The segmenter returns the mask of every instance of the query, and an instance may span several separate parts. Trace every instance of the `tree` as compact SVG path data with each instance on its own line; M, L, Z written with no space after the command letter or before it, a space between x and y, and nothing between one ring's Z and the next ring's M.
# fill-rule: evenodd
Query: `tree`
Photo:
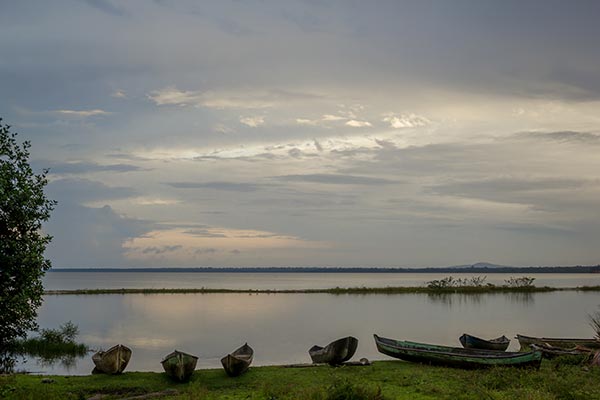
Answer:
M42 222L48 220L56 202L47 198L44 193L48 170L44 170L41 174L34 174L29 162L29 153L30 143L26 141L19 145L16 133L11 133L9 125L3 125L0 118L0 371L9 370L14 366L14 360L11 356L15 340L26 335L27 331L37 328L36 321L37 309L42 303L43 288L41 280L44 274L51 266L50 261L44 258L44 252L52 237L41 232Z

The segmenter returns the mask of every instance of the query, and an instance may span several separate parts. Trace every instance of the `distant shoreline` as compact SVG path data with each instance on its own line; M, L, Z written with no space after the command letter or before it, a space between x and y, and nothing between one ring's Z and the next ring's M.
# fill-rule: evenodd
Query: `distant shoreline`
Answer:
M58 290L45 290L44 295L94 295L117 294L216 294L220 293L227 294L330 294L338 295L349 294L365 295L370 294L475 294L498 293L538 293L566 291L600 292L600 286L589 286L558 288L545 286L541 287L513 287L489 285L483 286L471 286L440 288L418 287L364 287L313 289L241 289L197 288L132 288L110 289L80 289Z
M527 274L560 273L600 273L600 264L595 266L559 266L547 267L543 266L533 267L511 267L507 266L485 267L472 266L468 267L439 267L415 268L379 267L257 267L205 267L183 268L179 267L169 268L53 268L48 272L128 272L181 273L434 273L457 274L470 273L487 274L504 273Z

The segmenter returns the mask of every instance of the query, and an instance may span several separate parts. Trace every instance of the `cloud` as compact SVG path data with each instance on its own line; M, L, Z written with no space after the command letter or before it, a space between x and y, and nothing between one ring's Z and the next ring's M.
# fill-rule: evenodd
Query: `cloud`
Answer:
M111 113L100 109L84 110L70 110L65 109L61 110L56 110L52 112L59 114L72 117L85 118L93 116L103 116L110 115Z
M476 198L490 201L527 204L534 203L543 203L542 199L555 192L568 191L575 190L590 184L597 185L597 183L587 181L579 179L550 177L546 178L525 179L521 178L501 178L480 180L451 183L429 187L431 191L438 194L471 198Z
M356 120L353 119L348 121L344 124L347 126L359 128L364 127L371 127L372 125L371 123L367 121L364 121Z
M286 253L295 252L300 253L308 249L324 248L329 245L327 243L308 241L292 236L275 234L271 232L240 229L212 228L206 228L206 234L198 234L193 230L181 228L155 230L129 240L124 245L126 251L125 255L131 263L141 263L145 265L164 265L168 263L175 266L196 265L207 257L212 258L218 256L216 262L227 263L233 261L229 257L243 253L248 254L255 254L255 258L247 258L242 261L243 265L260 265L260 260L265 251ZM172 246L171 243L177 243L177 248L167 252L160 252L166 246ZM236 264L241 262L237 259Z
M61 162L41 160L36 160L33 164L34 168L38 169L45 168L49 168L51 174L81 174L97 172L126 172L139 171L142 169L137 166L129 164L111 164L103 165L91 162L85 162L81 161L75 162Z
M219 91L180 90L172 86L153 91L147 97L158 106L172 105L204 107L212 109L260 109L271 108L279 105L300 102L304 102L320 98L320 96L313 94L274 89L269 90Z
M516 134L516 137L521 137L535 139L539 139L556 141L561 142L572 142L595 143L600 143L600 135L598 134L588 132L568 131L559 131L555 132L524 132Z
M47 255L55 268L66 267L92 268L105 267L121 267L126 266L130 263L124 256L124 243L131 238L141 236L153 229L154 225L151 222L119 215L109 206L98 208L86 207L66 202L59 202L49 221L45 224L44 229L54 238L47 249Z
M313 126L318 124L318 122L317 120L313 120L301 118L297 118L296 121L297 124L302 125L311 125Z
M155 255L173 252L182 248L182 246L180 245L166 245L164 246L155 246L143 248L141 250L142 254L155 254Z
M255 116L251 117L241 117L240 120L241 123L250 127L257 127L263 125L264 125L265 121L263 116Z
M126 17L130 16L130 12L123 8L114 4L109 0L84 0L87 4L107 14L120 17Z
M397 115L389 114L384 117L382 121L385 122L389 122L390 127L397 129L404 128L411 128L425 126L431 122L429 120L423 117L417 115L413 113L408 114Z
M197 237L220 238L228 238L227 234L223 233L224 232L215 231L214 229L204 228L194 228L192 229L188 229L183 232L184 233L188 235L196 236Z
M324 121L338 121L348 119L342 116L329 114L325 114L320 118Z
M342 185L386 185L399 183L398 181L364 176L333 174L308 174L304 175L287 175L272 177L275 179L290 182L303 182Z
M125 99L123 98L127 98L125 91L118 89L112 92L111 97Z
M109 186L101 182L84 179L59 179L49 183L47 187L47 191L50 198L56 200L60 203L64 202L73 203L83 203L127 198L137 196L138 192L131 187L125 187Z
M169 182L165 183L165 184L174 188L181 189L208 189L228 191L247 192L257 191L263 187L260 185L248 183L229 182L219 181L214 182L207 182L203 183L197 182Z

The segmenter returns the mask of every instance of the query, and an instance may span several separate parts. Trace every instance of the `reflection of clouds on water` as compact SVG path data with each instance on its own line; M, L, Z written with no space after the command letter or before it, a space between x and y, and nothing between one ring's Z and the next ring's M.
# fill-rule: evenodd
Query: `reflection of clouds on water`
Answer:
M356 358L382 359L387 358L377 352L372 339L373 332L387 337L431 343L459 346L458 337L466 332L485 338L497 337L503 334L511 338L517 333L539 336L585 337L593 334L586 318L587 314L597 310L598 294L582 292L554 292L529 294L450 294L437 297L425 294L380 294L360 295L296 294L190 294L47 296L39 314L39 323L42 328L55 326L69 319L80 327L80 340L92 348L105 348L120 343L130 346L134 352L127 370L161 371L160 359L176 348L199 356L198 368L220 368L220 358L247 341L255 350L255 365L311 362L307 350L314 344L323 345L340 337L352 335L360 339ZM78 361L74 369L67 371L58 366L49 369L33 366L32 370L43 370L53 373L88 374L94 366L89 355ZM515 343L509 349L519 348Z
M134 336L126 337L127 345L145 347L154 347L156 348L172 346L176 344L176 340L172 338L171 339L150 337L146 336ZM81 340L86 343L95 343L99 345L93 350L106 350L114 345L118 342L118 339L122 339L124 335L121 333L117 334L110 334L107 336L85 335L81 337Z

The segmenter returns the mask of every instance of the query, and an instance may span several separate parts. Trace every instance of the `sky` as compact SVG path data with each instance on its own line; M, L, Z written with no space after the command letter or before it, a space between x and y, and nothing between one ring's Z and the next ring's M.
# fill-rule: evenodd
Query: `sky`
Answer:
M600 23L600 3L593 1L514 0L394 1L195 1L27 0L0 2L0 116L22 140L31 140L31 161L37 172L50 167L47 195L59 202L44 229L55 238L46 252L54 267L335 266L385 266L414 267L460 265L484 261L506 265L593 265L600 263Z

